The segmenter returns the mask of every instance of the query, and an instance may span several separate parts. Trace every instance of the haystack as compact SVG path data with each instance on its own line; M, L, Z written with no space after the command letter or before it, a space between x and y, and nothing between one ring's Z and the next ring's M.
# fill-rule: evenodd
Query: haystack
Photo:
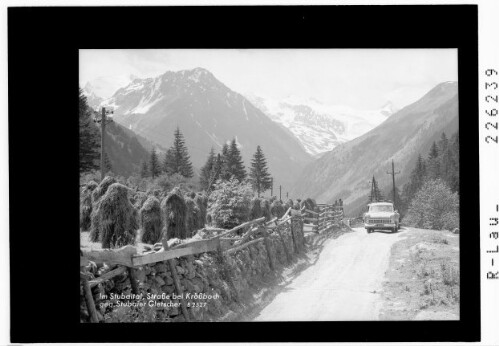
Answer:
M95 203L106 193L108 189L112 184L116 183L116 179L115 178L110 176L106 176L97 187L93 190L92 195L92 202Z
M136 232L138 226L136 218L137 212L128 199L128 191L127 187L118 183L110 185L105 194L100 201L99 205L97 218L99 219L100 226L99 237L102 244L102 248L118 248L130 244L134 244Z
M186 226L186 206L185 201L179 189L178 188L174 188L167 197L163 199L160 206L161 210L161 219L166 233L167 239L176 238L185 239L187 235Z
M272 219L271 207L271 203L267 199L263 199L260 205L261 205L262 213L262 217L263 215L266 219L268 221Z
M94 181L89 187L88 183L82 190L80 196L80 225L81 231L85 232L89 231L91 224L91 220L90 216L92 211L92 191L97 185Z
M271 214L275 217L281 218L284 215L285 211L283 205L278 201L273 201L271 207Z
M147 194L143 192L138 192L134 195L133 200L134 207L138 209L139 210L141 209L148 198Z
M149 188L146 193L148 197L149 196L153 196L159 199L160 198L161 198L162 191L163 190L152 187L154 188Z
M96 187L97 188L99 184L96 182L92 180L88 182L85 187L87 190L94 191Z
M100 240L100 233L101 229L100 214L99 210L100 204L100 200L98 201L92 205L92 208L90 216L90 221L91 219L89 238L91 242L99 242Z
M263 216L263 212L261 204L262 204L262 202L260 198L256 198L256 197L252 199L250 203L250 219L253 220L259 218Z
M157 242L161 241L162 235L162 227L161 218L160 203L158 199L152 196L151 196L145 202L140 210L140 223L142 231L141 240L142 242L150 244L154 244Z
M194 199L199 210L198 219L198 227L202 229L205 225L206 221L207 210L208 204L208 199L206 195L202 194L197 194Z
M316 207L316 202L313 200L309 198L306 199L300 202L300 207L303 208L301 207L305 206L305 208L309 210L314 211Z
M195 201L189 197L185 197L186 213L186 238L190 238L194 234L195 234L198 229L200 229L199 224L199 215L200 211ZM190 194L187 195L190 196Z

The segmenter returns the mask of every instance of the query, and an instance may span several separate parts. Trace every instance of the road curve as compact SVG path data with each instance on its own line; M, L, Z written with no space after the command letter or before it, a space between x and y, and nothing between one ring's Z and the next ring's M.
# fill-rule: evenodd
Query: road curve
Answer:
M401 234L410 230L405 228L395 234L379 231L369 234L362 228L353 228L354 232L345 234L336 239L331 239L326 242L315 265L306 269L289 284L270 302L253 321L325 321L338 320L345 321L378 320L379 307L379 293L384 275L387 269L391 246L398 240Z

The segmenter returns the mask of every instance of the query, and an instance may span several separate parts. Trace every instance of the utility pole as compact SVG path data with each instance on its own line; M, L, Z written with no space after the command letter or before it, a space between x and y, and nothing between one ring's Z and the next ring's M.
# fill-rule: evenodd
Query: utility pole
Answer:
M286 197L287 201L289 199L288 195L288 192L286 192Z
M279 185L279 197L280 197L279 199L282 203L281 194L281 185Z
M273 177L271 177L271 198L273 195Z
M105 107L102 107L101 112L101 117L100 119L94 118L94 121L101 124L101 155L100 161L101 181L104 179L105 175L105 143L106 125L107 121L106 116L108 114L114 114L113 110L108 110L107 111ZM112 119L109 119L109 122L112 122Z
M400 173L400 171L395 172L394 167L394 162L392 159L392 171L390 172L385 172L392 175L393 191L393 198L394 210L396 210L396 207L395 203L396 203L395 199L396 195L395 184L395 175Z

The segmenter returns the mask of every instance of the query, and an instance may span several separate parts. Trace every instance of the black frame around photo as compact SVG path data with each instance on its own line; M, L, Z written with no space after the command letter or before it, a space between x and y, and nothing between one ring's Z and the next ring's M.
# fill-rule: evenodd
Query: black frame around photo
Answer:
M232 342L375 341L480 341L480 299L478 113L478 5L405 5L401 6L302 6L124 7L12 7L8 9L9 176L10 183L11 343L48 342ZM287 322L171 324L80 324L78 307L78 232L73 232L79 223L78 128L77 122L78 82L78 49L112 49L113 48L393 48L458 48L458 57L461 208L467 218L461 218L460 237L461 294L460 321Z

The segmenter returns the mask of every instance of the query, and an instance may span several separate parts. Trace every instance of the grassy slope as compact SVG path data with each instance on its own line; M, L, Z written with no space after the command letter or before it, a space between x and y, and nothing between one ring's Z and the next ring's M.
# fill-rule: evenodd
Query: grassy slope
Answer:
M392 247L389 269L386 274L381 295L383 301L380 313L380 320L459 320L459 302L460 298L459 279L459 236L452 233L417 229L406 230L404 237Z

